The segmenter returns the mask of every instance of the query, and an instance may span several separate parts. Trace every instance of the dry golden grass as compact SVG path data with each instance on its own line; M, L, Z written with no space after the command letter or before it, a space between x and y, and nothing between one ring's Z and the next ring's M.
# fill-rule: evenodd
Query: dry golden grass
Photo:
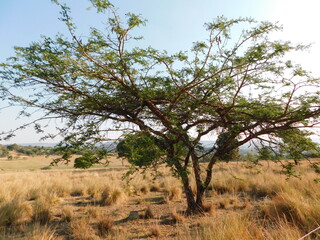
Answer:
M196 225L193 225L193 230L190 235L194 239L222 240L237 240L241 239L256 240L262 239L262 233L257 225L255 225L250 217L245 214L242 214L233 212L227 215L221 216L219 217L218 221L213 221L209 218L204 218L199 221Z
M61 210L61 220L67 222L71 222L74 217L73 209L72 206L63 206L63 208Z
M86 212L89 218L94 218L92 219L97 218L98 218L100 213L98 208L94 206L89 206L87 207L86 208Z
M161 235L161 231L159 225L155 225L151 227L150 232L151 237L160 237Z
M171 220L175 223L181 223L185 221L185 217L174 208L175 209L171 210L171 214L170 219Z
M41 225L45 225L49 223L52 218L52 215L50 209L50 203L48 203L45 199L41 198L40 198L33 203L33 213L32 220L35 222L40 224Z
M23 224L31 220L32 214L32 208L30 204L19 199L15 199L4 203L0 206L0 229L5 229L8 227L15 227L15 226Z
M21 240L61 240L65 239L61 236L58 236L55 229L52 228L47 226L42 226L35 224L36 225L32 225L30 229L28 230L26 235L24 236L26 237L21 238ZM19 239L20 240L20 237Z
M161 188L159 184L157 183L153 183L152 185L151 183L150 190L152 192L157 192L161 191Z
M119 189L117 188L111 189L113 188L108 187L104 189L101 195L100 204L103 206L107 206L116 204L120 204L126 201L127 199L127 198L126 194Z
M95 240L99 239L97 235L96 237L95 231L91 225L89 220L90 219L82 217L84 218L75 219L69 223L69 232L71 236L75 239L80 240Z
M210 216L212 216L216 214L216 206L212 203L205 203L204 206L204 212Z
M182 190L180 186L172 186L174 187L170 187L170 188L165 190L165 196L171 201L180 201L182 198L182 194L183 194Z
M145 211L144 214L144 219L150 219L154 218L154 214L150 206L148 206Z
M101 237L105 237L109 235L111 235L114 230L114 222L109 218L101 218L97 223L98 235Z
M272 164L264 164L259 174L250 169L243 168L242 163L221 164L215 168L212 182L209 189L206 193L206 201L205 216L186 217L181 213L186 207L183 191L179 180L172 177L167 168L159 167L162 174L154 183L151 175L138 175L128 184L120 179L126 171L118 162L105 169L75 170L65 169L61 170L11 171L6 170L0 173L0 240L53 239L75 239L84 240L157 238L162 239L172 239L254 240L295 240L320 225L320 184L313 180L318 176L302 167L303 174L301 179L293 178L288 179L279 173L280 168ZM320 238L320 233L314 233L308 240ZM127 217L133 212L139 217L133 218Z
M295 195L287 193L277 194L271 201L267 201L263 207L263 211L266 217L272 221L278 222L284 220L293 224L306 231L310 231L315 228L318 227L320 219L320 203L319 199L310 199L307 197L299 195L299 191Z

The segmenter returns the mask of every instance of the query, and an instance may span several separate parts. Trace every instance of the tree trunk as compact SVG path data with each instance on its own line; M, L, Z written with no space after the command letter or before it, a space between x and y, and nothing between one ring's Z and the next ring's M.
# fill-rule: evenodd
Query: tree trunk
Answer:
M203 213L203 204L202 200L203 192L199 196L198 192L202 192L198 190L201 188L201 181L199 185L200 178L200 174L199 165L195 165L197 166L195 173L198 174L196 178L197 180L197 196L196 200L195 197L193 193L191 188L189 179L188 174L185 168L183 168L178 159L177 161L174 161L174 165L176 168L181 179L186 197L187 203L187 208L186 213L189 215ZM174 150L175 149L171 148L169 153L169 157L170 155L173 160L174 158Z
M198 196L196 201L193 193L189 183L189 182L188 178L187 180L183 181L183 185L187 201L187 209L186 211L187 215L191 215L196 214L203 213L203 208L202 197L200 201L198 201Z
M203 199L205 189L201 180L201 170L199 162L199 158L198 158L194 149L194 148L190 150L190 153L192 161L194 174L196 183L197 191L195 205L191 210L190 212L193 213L200 213L202 214L204 212ZM188 204L188 208L189 210L189 206Z
M205 190L204 190L202 186L199 186L201 187L197 189L196 204L202 207L203 210L203 199Z

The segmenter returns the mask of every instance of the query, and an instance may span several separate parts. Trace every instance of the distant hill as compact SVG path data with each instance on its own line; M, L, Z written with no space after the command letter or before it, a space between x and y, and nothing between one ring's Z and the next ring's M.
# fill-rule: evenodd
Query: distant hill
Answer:
M25 146L46 147L50 148L55 146L59 143L21 143L16 145ZM257 152L255 148L254 148L252 144L247 143L240 147L239 150L240 154L245 154L249 152L255 153ZM111 152L115 152L118 141L108 141L103 143L105 149L106 149ZM204 148L205 149L209 149L214 143L214 141L201 141L201 143ZM320 137L315 135L310 137L314 142L319 143L320 143ZM4 145L11 145L9 144L1 144Z
M41 147L52 148L58 144L59 143L21 143L17 144L17 145L25 147L30 146L37 147ZM105 148L106 149L111 152L114 152L116 149L117 143L119 142L115 141L107 141L109 142L104 142L103 144ZM248 144L244 144L246 145L240 147L240 153L253 152L255 151L253 147ZM206 149L211 148L214 143L214 141L201 141L202 146ZM1 144L5 146L9 145L13 145L11 144Z
M30 146L45 147L53 147L57 145L59 143L20 143L16 145L25 146ZM9 144L2 144L5 145L11 145Z

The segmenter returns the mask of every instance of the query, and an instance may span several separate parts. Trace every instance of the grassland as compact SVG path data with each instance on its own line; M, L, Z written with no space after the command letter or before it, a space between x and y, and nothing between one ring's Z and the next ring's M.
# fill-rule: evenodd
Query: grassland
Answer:
M174 239L181 240L201 239L224 240L296 240L320 225L320 184L313 180L318 177L302 165L301 170L302 178L287 178L279 173L280 169L272 164L265 163L259 170L245 168L243 163L220 164L216 167L213 180L206 194L207 210L203 216L184 216L183 211L186 207L181 185L177 179L173 178L167 168L161 167L158 175L137 173L129 184L121 179L127 170L119 159L112 157L110 167L85 170L75 170L61 166L54 169L47 168L51 158L38 157L24 158L9 160L0 158L0 184L0 240L18 239L23 240L75 239L80 240L123 239ZM320 239L320 233L315 233L305 239Z
M25 156L20 156L12 154L13 155L12 159L4 158L0 158L0 169L8 171L9 170L13 171L20 170L38 170L42 168L50 168L49 166L52 160L55 156L48 156L50 157L42 156L37 156L33 157ZM65 168L68 166L63 166L61 167Z

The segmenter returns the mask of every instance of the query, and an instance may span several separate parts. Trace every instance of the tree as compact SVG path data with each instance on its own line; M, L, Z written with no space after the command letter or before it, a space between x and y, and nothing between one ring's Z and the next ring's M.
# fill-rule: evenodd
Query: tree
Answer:
M2 158L3 157L7 157L9 153L9 152L6 146L0 145L0 157Z
M124 133L123 144L118 150L138 167L148 167L163 163L171 167L182 182L187 201L187 213L197 213L203 211L203 196L212 178L213 168L218 161L227 161L234 156L238 148L250 141L258 147L267 147L276 153L288 148L298 162L306 148L318 148L307 140L308 130L318 124L320 111L319 80L311 77L309 73L285 58L287 52L305 49L300 45L294 45L286 41L273 41L268 36L281 27L268 22L259 23L251 19L243 18L229 20L223 17L219 17L205 26L208 31L208 40L194 43L190 52L180 52L171 55L164 51L159 51L150 47L144 48L128 46L128 42L133 42L140 39L131 35L132 30L146 23L140 16L131 13L127 14L125 24L121 21L112 4L105 0L89 0L100 14L108 12L110 16L104 30L92 29L89 37L83 38L78 36L68 7L55 1L61 8L62 20L68 28L71 38L58 35L54 38L44 37L41 41L32 43L27 47L16 47L16 55L1 65L2 93L3 98L30 108L42 109L45 114L42 119L54 118L63 119L65 125L58 130L65 137L60 146L70 150L74 146L92 150L97 143L108 139L108 131L118 131ZM89 167L101 159L86 152L79 162L80 167ZM203 137L211 138L214 142L208 151L198 151ZM190 174L194 174L197 190L195 196L190 188ZM293 150L295 141L305 142L304 147L299 148ZM16 89L32 89L31 94L22 94ZM40 123L36 122L36 130L41 131ZM62 159L67 160L71 155L67 153ZM237 31L241 26L248 30Z

